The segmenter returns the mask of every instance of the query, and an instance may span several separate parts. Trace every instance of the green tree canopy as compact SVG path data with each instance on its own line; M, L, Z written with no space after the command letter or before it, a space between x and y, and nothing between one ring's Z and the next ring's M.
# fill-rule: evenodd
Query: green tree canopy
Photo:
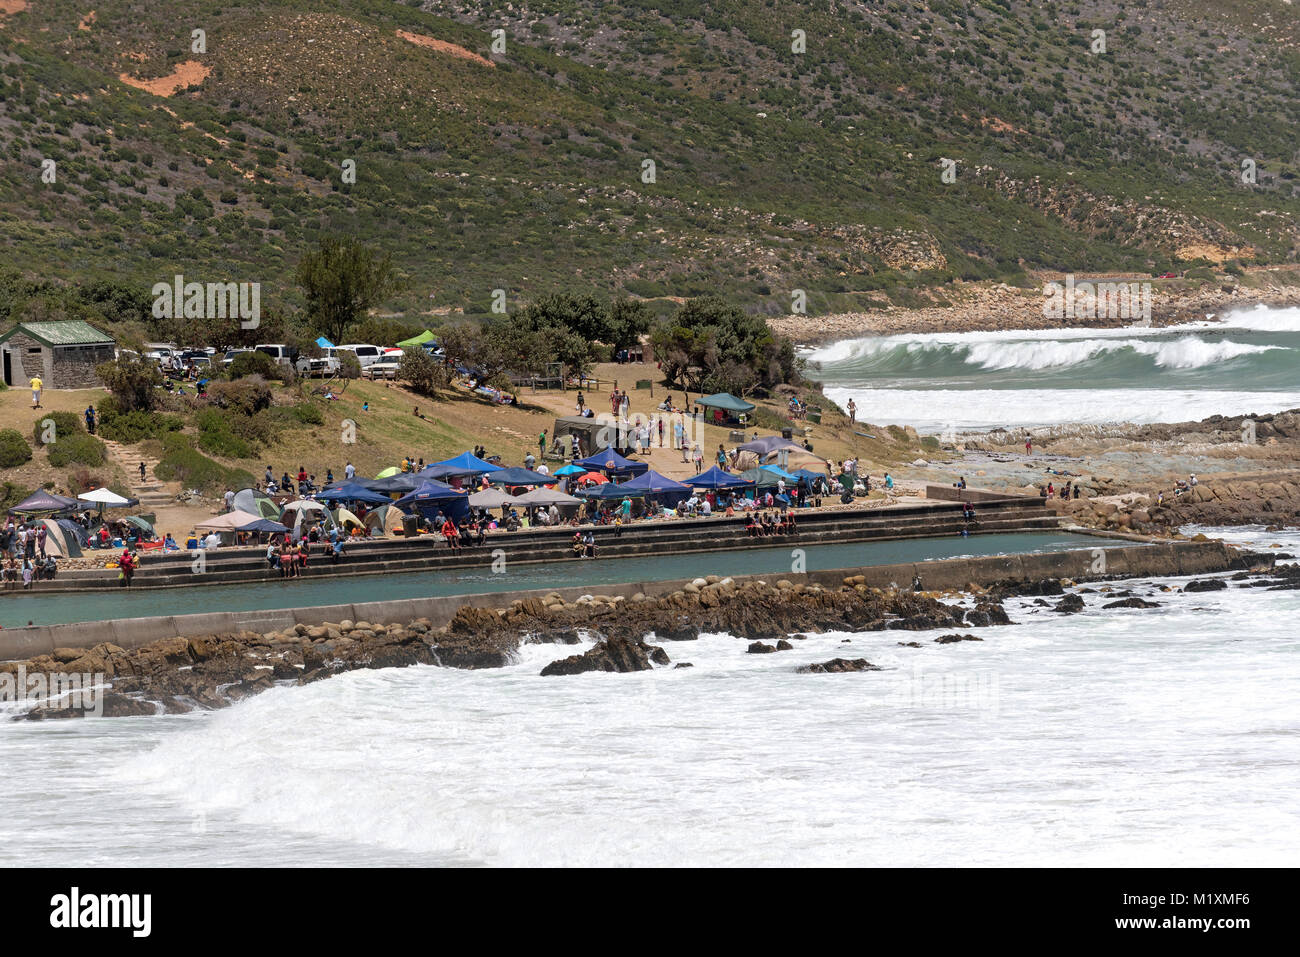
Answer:
M303 256L296 270L296 280L302 289L306 300L308 320L314 330L336 343L342 343L349 327L360 320L368 309L376 305L398 288L396 273L389 254L379 255L351 237L327 237L321 240L318 249Z

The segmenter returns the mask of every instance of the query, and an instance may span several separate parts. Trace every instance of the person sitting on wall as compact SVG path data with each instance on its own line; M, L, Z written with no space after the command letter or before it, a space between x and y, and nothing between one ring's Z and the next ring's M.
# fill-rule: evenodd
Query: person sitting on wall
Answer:
M571 550L573 557L580 558L584 556L585 552L585 547L582 533L576 530L571 540Z

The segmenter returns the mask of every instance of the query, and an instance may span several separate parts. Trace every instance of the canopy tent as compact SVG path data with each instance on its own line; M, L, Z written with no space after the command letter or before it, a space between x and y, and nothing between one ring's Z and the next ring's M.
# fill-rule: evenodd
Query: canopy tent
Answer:
M722 470L715 466L705 472L684 480L684 484L696 489L710 490L725 490L752 487L752 483L745 479Z
M426 343L432 341L436 338L432 332L427 329L417 335L396 343L396 346L403 349L409 347L422 346Z
M467 518L469 513L468 493L435 480L424 481L419 488L397 500L394 504L399 507L428 514L439 510L459 523Z
M289 532L290 528L278 522L267 519L257 519L257 520L237 528L236 531L247 532L281 534Z
M660 495L674 493L680 493L685 496L692 492L691 487L671 479L653 470L648 470L640 475L615 487L625 493L637 493L647 495Z
M805 451L803 447L792 441L781 436L769 436L753 439L739 446L738 451L754 453L764 457L784 449L789 449L801 451Z
M500 470L503 467L487 462L468 451L450 459L431 464L417 474L423 479L441 479L447 477L463 477L480 475Z
M602 485L611 481L605 476L599 472L586 472L580 476L574 481L577 483Z
M590 470L602 472L608 476L617 475L640 475L646 473L649 468L647 463L629 460L611 447L583 459L574 461L574 465L585 467Z
M350 527L355 527L364 529L365 526L362 520L349 510L343 507L339 507L332 513L335 520L340 527L347 529Z
M487 480L494 485L513 486L537 486L550 484L556 481L554 477L536 472L525 468L513 467L500 469L487 475Z
M376 474L376 479L385 479L403 474L398 466L390 466Z
M565 416L556 418L553 427L553 439L562 439L561 448L567 453L571 447L571 435L578 435L580 453L589 453L597 449L615 447L630 448L627 428L621 429L617 423L612 421L608 414L603 414L599 417Z
M9 514L35 514L45 512L56 512L75 508L78 504L76 500L57 495L44 490L38 490L24 500L8 509Z
M374 534L380 534L386 536L398 535L402 533L404 512L392 505L378 506L367 513L364 519L365 526Z
M244 488L235 493L233 501L233 508L245 512L267 519L276 520L280 517L281 509L272 498L256 488Z
M791 474L798 478L806 479L809 484L828 478L827 472L821 472L804 468L792 470Z
M555 470L553 474L558 477L563 477L571 475L580 475L587 471L581 466L570 463Z
M634 497L642 497L645 493L641 492L629 493L622 490L620 486L612 483L593 485L576 491L577 495L585 499L606 500L621 499L630 494Z
M102 507L114 508L139 505L138 499L124 497L104 487L76 496L79 502L98 504Z
M423 480L413 473L399 473L390 476L374 479L356 480L356 483L375 492L388 494L393 493L405 494L419 487Z
M321 348L335 348L334 344L331 342L324 336L320 336L315 341L316 345Z
M359 501L371 504L388 504L392 499L384 493L371 490L361 483L355 482L345 482L330 487L318 493L317 497L322 500L332 502L342 501L347 502Z
M513 501L518 504L532 506L547 506L553 504L561 506L574 506L582 504L582 499L551 489L543 488L538 488L517 497Z
M261 520L261 516L237 510L220 515L206 521L198 523L194 526L196 530L205 530L223 532L228 532L237 530L244 526Z
M82 555L81 547L76 535L68 532L55 519L47 518L41 521L47 532L45 548L46 553L58 558L78 557Z
M790 488L796 484L798 478L774 466L763 466L750 469L742 473L741 477L752 481L755 487L764 488L776 486L783 479Z
M516 497L496 488L491 488L472 493L469 497L468 502L471 507L489 509L511 505L517 501Z
M756 406L734 396L729 393L723 392L695 399L695 405L718 409L731 413L748 413L753 411Z
M784 468L793 474L797 474L801 471L809 471L819 476L828 475L831 469L829 462L807 451L802 449L797 452L790 449L785 457Z

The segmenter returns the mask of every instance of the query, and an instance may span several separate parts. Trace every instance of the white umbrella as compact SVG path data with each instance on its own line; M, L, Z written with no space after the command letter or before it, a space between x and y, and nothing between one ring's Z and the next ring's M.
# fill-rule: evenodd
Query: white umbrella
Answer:
M554 504L561 505L570 505L581 504L583 500L565 493L542 487L540 487L511 500L515 503L533 506Z
M102 507L123 507L138 504L138 500L125 498L104 487L102 487L77 496L79 501L98 504Z
M316 511L329 514L328 508L322 503L304 499L300 499L288 503L284 505L282 511L298 510L307 511Z
M471 494L468 499L468 503L471 507L491 509L515 503L518 499L496 488L491 488Z
M193 526L198 530L233 531L252 522L260 520L260 516L251 514L237 509Z

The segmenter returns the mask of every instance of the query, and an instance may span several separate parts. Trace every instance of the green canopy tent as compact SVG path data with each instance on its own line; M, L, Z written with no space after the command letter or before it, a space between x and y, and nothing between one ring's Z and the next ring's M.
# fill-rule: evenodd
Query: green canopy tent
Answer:
M434 334L430 330L426 330L421 333L405 340L396 343L397 348L417 347L422 346L426 343L435 339Z
M694 401L695 405L714 410L711 419L715 424L721 424L725 421L736 420L743 421L745 415L754 411L756 406L725 392L702 397Z

